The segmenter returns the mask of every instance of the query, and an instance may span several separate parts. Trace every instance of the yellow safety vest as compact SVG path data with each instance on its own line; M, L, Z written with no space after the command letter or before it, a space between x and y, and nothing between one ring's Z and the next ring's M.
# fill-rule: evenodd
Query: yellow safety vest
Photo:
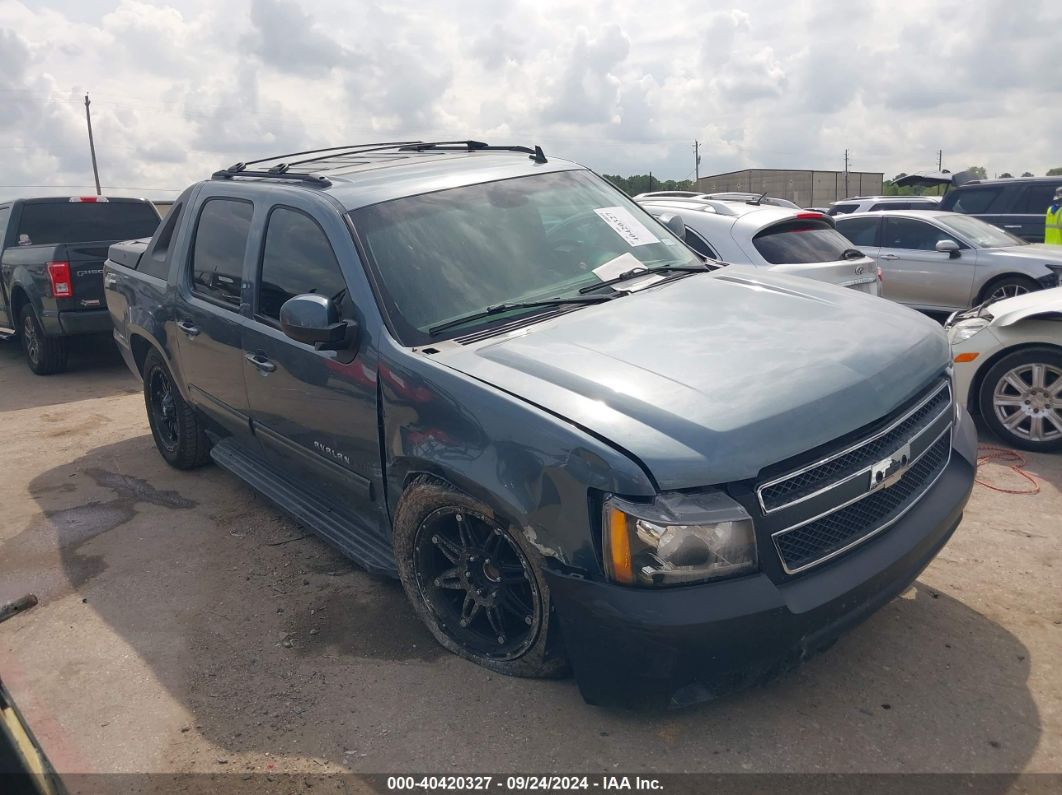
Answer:
M1055 204L1051 205L1047 210L1045 220L1045 233L1044 242L1048 244L1062 245L1062 204Z

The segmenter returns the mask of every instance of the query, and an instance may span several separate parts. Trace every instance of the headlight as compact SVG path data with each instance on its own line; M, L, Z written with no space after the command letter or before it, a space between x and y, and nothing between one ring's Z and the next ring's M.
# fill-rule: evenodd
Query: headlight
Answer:
M740 504L717 490L697 494L673 493L661 494L650 503L637 503L610 496L604 501L603 520L603 547L607 573L613 581L626 585L664 586L686 584L751 572L758 568L753 520Z
M982 318L972 318L958 322L950 330L952 344L962 342L969 339L989 325L989 320Z

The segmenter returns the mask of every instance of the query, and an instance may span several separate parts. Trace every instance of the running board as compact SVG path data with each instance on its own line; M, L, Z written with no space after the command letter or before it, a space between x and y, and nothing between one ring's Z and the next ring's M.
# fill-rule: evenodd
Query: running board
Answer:
M11 328L0 325L0 340L4 340L15 336L17 331L13 328Z
M289 514L299 522L317 533L341 552L372 573L397 578L398 574L390 542L378 533L366 528L355 520L307 492L276 472L261 460L246 453L229 437L215 443L211 449L210 456L219 466L235 475Z

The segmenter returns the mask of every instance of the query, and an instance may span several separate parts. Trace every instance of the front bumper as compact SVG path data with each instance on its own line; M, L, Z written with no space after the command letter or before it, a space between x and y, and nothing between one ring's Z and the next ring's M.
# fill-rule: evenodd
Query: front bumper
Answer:
M886 531L831 562L777 584L763 573L703 585L657 590L628 588L549 571L547 576L566 648L582 695L588 703L653 708L679 707L721 696L727 692L765 681L831 644L836 638L907 589L946 543L958 525L973 484L976 461L976 436L972 420L965 415L956 430L951 461L935 484L912 509Z

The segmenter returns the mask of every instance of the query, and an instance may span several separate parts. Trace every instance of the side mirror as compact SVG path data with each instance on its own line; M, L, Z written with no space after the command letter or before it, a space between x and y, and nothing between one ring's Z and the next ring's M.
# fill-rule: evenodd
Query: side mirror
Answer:
M937 242L935 246L936 251L949 254L950 258L956 258L960 256L958 243L956 241L949 239L944 239Z
M346 321L339 319L338 311L333 302L325 296L313 294L302 294L287 300L280 308L280 324L285 335L298 342L313 345L318 350L341 350L353 347L357 336L357 324L352 321Z
M679 239L684 240L686 227L684 221L681 216L675 213L663 213L656 217L675 234Z

